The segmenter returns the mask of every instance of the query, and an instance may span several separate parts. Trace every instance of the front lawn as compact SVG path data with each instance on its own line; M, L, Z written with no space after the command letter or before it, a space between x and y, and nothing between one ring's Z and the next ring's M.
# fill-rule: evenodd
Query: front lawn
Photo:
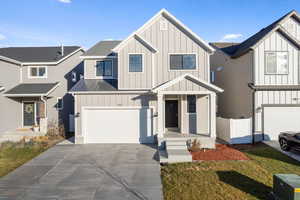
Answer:
M22 141L16 143L14 142L6 142L2 144L0 144L0 177L4 176L18 167L35 157L63 139L64 138L58 137L52 137L50 138L46 136L41 136L43 137L37 137L33 139L28 142Z
M250 159L245 161L208 161L196 163L191 163L173 164L162 166L161 172L163 185L164 199L170 200L173 199L186 199L190 200L194 199L213 200L219 200L224 199L228 200L235 199L266 199L267 195L272 189L272 175L278 173L294 173L300 175L300 163L269 147L263 144L259 144L254 147L248 147L242 150Z

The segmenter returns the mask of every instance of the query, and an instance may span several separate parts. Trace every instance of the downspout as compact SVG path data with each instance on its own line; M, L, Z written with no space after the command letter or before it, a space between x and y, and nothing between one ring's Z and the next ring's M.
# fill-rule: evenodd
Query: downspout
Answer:
M255 114L255 89L253 89L252 94L252 143L254 146L255 142L255 121L256 123Z

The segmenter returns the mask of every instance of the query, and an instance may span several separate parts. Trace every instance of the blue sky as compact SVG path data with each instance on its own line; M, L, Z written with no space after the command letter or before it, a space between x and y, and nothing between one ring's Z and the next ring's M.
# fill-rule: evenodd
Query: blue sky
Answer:
M100 40L111 39L123 39L143 24L157 12L162 8L165 8L201 37L208 42L217 41L234 41L238 42L243 40L288 12L293 9L300 11L300 3L296 0L116 0L112 1L92 0L1 0L0 25L0 47L13 46L50 46L63 44L66 45L78 45L88 48Z

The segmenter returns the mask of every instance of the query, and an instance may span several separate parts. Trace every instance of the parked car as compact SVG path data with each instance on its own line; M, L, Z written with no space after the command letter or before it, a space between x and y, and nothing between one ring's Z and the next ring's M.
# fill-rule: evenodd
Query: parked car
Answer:
M300 151L300 132L292 132L289 131L285 132L281 132L279 135L279 140L280 146L283 151L289 151L290 149L294 149Z

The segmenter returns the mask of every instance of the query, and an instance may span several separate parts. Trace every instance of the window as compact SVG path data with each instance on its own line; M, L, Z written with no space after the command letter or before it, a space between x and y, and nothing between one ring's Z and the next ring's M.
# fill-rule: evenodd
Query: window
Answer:
M288 74L288 52L265 52L266 65L265 72L267 74Z
M77 80L77 76L76 72L72 72L71 76L72 82L76 82Z
M194 95L187 95L187 112L190 113L196 113L196 96Z
M112 66L113 68L112 64L112 60L104 60L100 61L97 61L96 66L96 76L108 77L112 77Z
M142 54L130 54L129 57L129 72L142 72L143 70L143 58Z
M45 67L29 67L29 78L46 78L47 76L47 68Z
M173 70L187 70L196 69L196 55L194 54L181 54L183 55L177 54L173 54L171 55L170 56L170 69Z
M60 97L57 98L57 102L56 106L57 110L62 110L63 108L63 99Z

